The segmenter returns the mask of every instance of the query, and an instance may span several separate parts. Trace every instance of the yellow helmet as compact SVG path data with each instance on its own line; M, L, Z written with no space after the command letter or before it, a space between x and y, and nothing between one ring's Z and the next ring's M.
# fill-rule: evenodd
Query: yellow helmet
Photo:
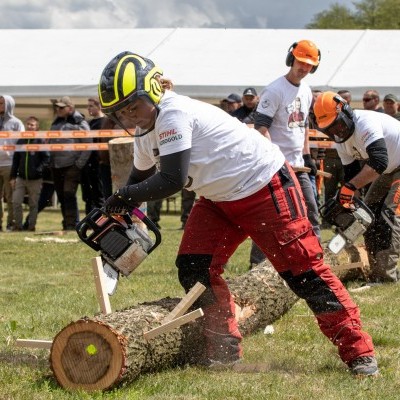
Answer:
M98 90L100 102L102 110L105 114L112 114L124 107L135 99L142 96L146 97L155 105L160 102L163 92L159 81L157 78L163 74L162 70L154 64L151 60L130 52L125 51L120 53L111 60L104 69L101 75Z

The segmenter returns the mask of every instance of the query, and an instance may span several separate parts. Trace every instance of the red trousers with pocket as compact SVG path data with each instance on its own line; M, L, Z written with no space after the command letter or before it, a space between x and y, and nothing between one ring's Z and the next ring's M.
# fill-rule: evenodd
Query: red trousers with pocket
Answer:
M297 295L305 300L315 316L321 330L338 349L341 358L346 364L360 356L369 356L374 354L372 339L366 332L362 331L359 309L351 299L347 291L341 282L331 271L329 265L324 263L323 251L307 217L306 208L300 187L293 171L286 163L273 177L269 184L255 194L237 201L214 202L201 197L194 206L187 222L177 258L188 255L209 257L210 263L207 276L202 280L213 294L213 304L205 308L205 325L209 332L240 338L237 322L234 317L234 304L227 285L221 276L225 265L238 246L249 236L261 248L280 275ZM181 275L185 275L185 266L178 266Z

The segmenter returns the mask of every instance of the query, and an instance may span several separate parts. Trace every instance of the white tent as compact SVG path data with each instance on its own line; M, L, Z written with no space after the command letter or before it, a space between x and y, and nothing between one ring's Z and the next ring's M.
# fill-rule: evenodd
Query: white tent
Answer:
M359 100L365 90L374 88L383 95L389 93L400 95L400 52L393 50L393 44L400 42L400 30L284 30L262 29L177 29L120 29L26 30L0 30L1 38L0 93L28 97L90 96L96 93L98 80L102 70L109 60L120 51L129 50L150 58L163 68L165 76L172 79L178 92L192 97L221 99L231 92L241 93L247 86L253 86L258 90L287 71L285 60L289 46L297 40L306 39L313 40L321 50L322 56L321 64L315 74L307 76L306 80L311 86L322 90L347 88L352 91L354 100Z

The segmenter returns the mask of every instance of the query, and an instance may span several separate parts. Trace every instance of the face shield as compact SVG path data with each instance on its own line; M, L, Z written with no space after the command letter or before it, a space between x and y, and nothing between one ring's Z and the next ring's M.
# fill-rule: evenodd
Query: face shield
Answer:
M328 136L337 143L343 143L349 139L354 132L355 126L353 119L348 117L344 112L340 111L337 116L337 117L331 124L324 128L319 128L322 132Z

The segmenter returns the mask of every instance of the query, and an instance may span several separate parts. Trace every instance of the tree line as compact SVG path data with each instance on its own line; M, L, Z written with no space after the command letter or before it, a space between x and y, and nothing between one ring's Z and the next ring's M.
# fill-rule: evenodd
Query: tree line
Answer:
M329 9L316 14L310 23L306 25L307 29L393 29L400 29L400 0L364 0L353 3L355 10L350 9L337 3L333 4Z

